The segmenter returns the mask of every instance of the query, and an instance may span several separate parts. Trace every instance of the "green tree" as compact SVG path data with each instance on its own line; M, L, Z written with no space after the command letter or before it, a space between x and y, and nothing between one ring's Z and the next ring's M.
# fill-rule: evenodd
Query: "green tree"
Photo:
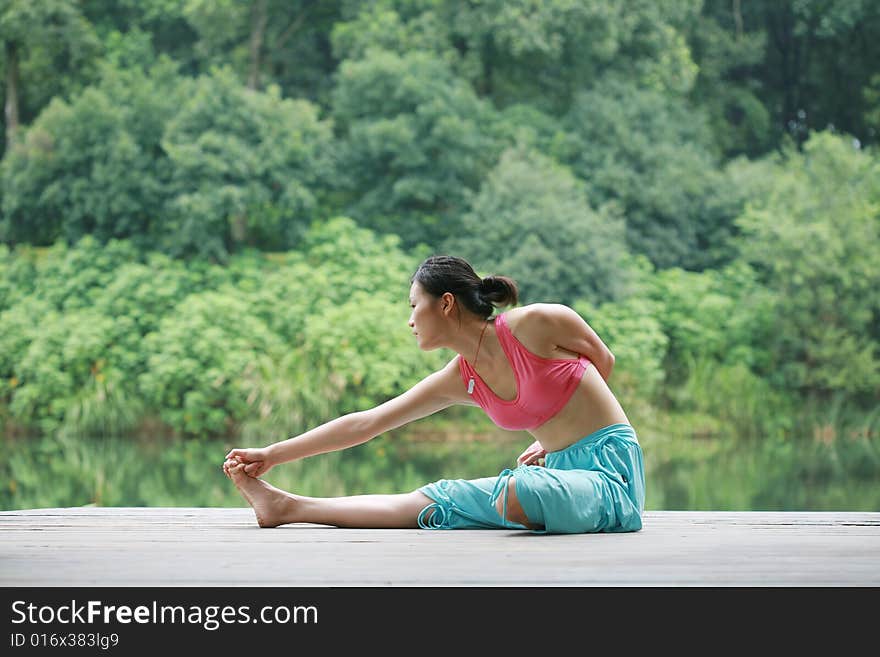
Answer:
M6 430L62 431L76 436L167 430L183 435L277 434L305 430L345 411L380 403L401 392L452 357L439 351L420 353L407 326L409 278L427 252L401 252L397 236L376 236L343 216L324 222L314 222L304 236L302 250L266 255L251 249L232 255L224 268L201 259L179 260L157 252L143 252L131 240L110 240L104 244L88 234L71 246L61 239L48 248L0 246L0 419ZM385 328L377 330L370 316Z
M223 261L230 250L250 246L280 250L294 245L302 231L320 210L321 185L328 186L333 155L331 127L317 117L317 108L306 101L282 100L276 87L257 93L243 88L227 70L193 80L179 76L173 63L162 57L147 71L105 66L101 84L87 89L69 103L55 99L2 162L3 218L0 222L0 238L9 243L51 244L60 236L72 243L88 233L103 241L115 238L132 238L141 249L159 248L175 256L197 253Z
M394 235L379 235L360 227L349 217L336 217L325 222L315 222L304 237L301 248L272 258L272 266L266 267L255 284L237 285L249 297L251 313L282 338L287 348L279 360L265 361L249 380L248 396L259 413L242 424L243 436L288 435L308 429L343 412L357 410L380 403L412 386L430 370L438 369L451 357L439 351L419 352L407 327L409 278L428 253L417 249L405 252L400 249L400 239ZM233 265L241 260L241 254L232 258Z
M702 14L705 21L691 34L698 63L707 73L702 91L714 94L715 101L705 97L706 104L720 110L719 101L727 107L726 120L734 134L745 136L739 129L749 126L759 129L745 145L753 155L763 146L778 145L786 134L803 143L812 131L832 129L853 135L866 144L876 143L878 132L869 124L870 101L865 95L880 60L880 41L876 38L880 25L880 5L870 0L829 0L822 2L799 0L755 0L748 2L724 0L706 0ZM718 66L712 62L725 52L730 65L718 76ZM763 136L764 111L769 115L770 140ZM747 53L753 43L752 54L762 54L757 60ZM759 99L763 110L754 103L755 96Z
M100 240L133 237L143 246L150 245L159 229L170 175L169 164L160 144L166 121L178 110L189 86L177 76L173 64L163 60L147 73L136 70L122 71L105 66L101 85L86 88L69 102L56 98L4 157L1 171L3 219L0 223L0 239L12 243L27 242L46 246L61 236L72 243L87 234L93 234Z
M878 135L880 135L880 73L871 76L869 83L863 91L863 97L866 103L865 116L865 120L868 137L875 143Z
M750 12L755 3L743 3L739 0L719 2L708 0L701 11L691 22L686 34L699 70L691 96L695 104L706 112L715 137L725 157L745 154L751 157L766 153L779 138L771 111L762 98L763 92L761 81L755 73L767 55L767 31L749 26L747 30L744 12Z
M464 3L451 0L416 2L390 0L358 4L360 10L351 19L335 24L332 41L338 58L362 58L372 46L392 51L403 57L417 50L428 52L447 63L460 79L467 80L481 97L490 98L499 109L514 103L528 103L552 114L563 113L577 92L611 71L655 88L680 91L691 88L696 71L682 28L699 9L698 0L677 0L660 4L646 0L549 0L541 3L530 0L487 0Z
M308 101L283 99L275 85L259 93L242 87L228 69L197 79L193 92L166 126L161 145L168 156L173 174L162 243L163 249L174 255L195 253L225 262L228 253L242 245L278 250L294 247L319 210L321 188L330 184L332 165L332 134L329 124L318 117L318 109Z
M161 419L179 435L227 435L251 412L247 393L248 377L259 367L261 360L281 358L284 344L262 322L250 314L247 300L231 289L197 293L181 299L174 311L162 317L156 331L148 333L143 339L148 369L138 377L137 384L140 396L154 409L158 409Z
M8 246L0 243L0 311L7 309L22 299L32 294L36 280L36 258L32 249L21 250L16 253L10 250Z
M762 282L775 294L777 327L769 346L773 359L768 375L780 386L809 395L825 396L837 390L875 402L880 382L880 348L875 329L880 310L880 269L876 255L880 250L880 164L875 153L861 151L853 146L852 139L818 132L803 144L803 153L790 146L780 155L769 158L773 181L767 193L753 198L737 221L743 232L740 244L742 256L759 272Z
M302 346L306 317L321 304L340 305L347 302L353 293L380 294L396 294L406 309L410 278L427 252L418 250L403 252L400 247L400 238L395 235L380 235L360 227L349 217L335 217L326 221L316 221L309 227L298 249L281 254L253 282L236 284L250 295L253 313L291 345ZM234 267L243 257L238 254L229 265Z
M623 223L611 208L594 209L590 203L584 185L567 168L528 148L518 147L506 150L475 198L468 213L463 218L461 231L444 242L444 250L467 259L486 272L512 276L520 284L521 302L556 302L569 304L580 297L596 301L615 299L626 290L628 257Z
M672 268L655 273L645 284L645 296L660 307L660 311L655 315L669 341L663 363L668 383L675 387L681 386L691 373L695 363L707 361L725 365L741 364L757 374L765 374L773 366L769 343L777 329L774 293L763 286L756 271L746 263L738 260L720 269L695 272Z
M490 130L495 116L489 104L478 99L468 85L456 77L442 61L423 53L411 53L402 57L389 52L371 51L363 60L342 62L333 100L333 115L341 135L341 184L351 201L345 212L365 226L381 232L399 234L404 248L410 248L421 242L436 246L447 234L456 232L469 190L475 190L496 158L497 144Z
M59 72L71 75L97 52L98 43L91 26L85 18L76 0L4 0L0 5L0 39L3 43L3 58L5 74L5 122L7 147L15 138L20 125L20 106L23 86L27 87L31 79L22 75L23 68L30 74L40 70L43 75L34 77L46 77L46 71L52 71L57 80ZM43 103L33 103L34 108L41 107ZM60 62L60 68L54 68Z
M678 92L689 89L696 73L681 27L688 17L698 11L699 1L677 0L660 4L646 0L631 1L615 0L559 0L537 3L526 0L491 0L487 2L464 4L452 2L441 4L443 16L452 26L455 41L463 43L464 59L475 57L480 63L475 84L477 89L493 98L499 106L525 101L555 113L564 112L578 91L612 72L659 90Z
M48 433L62 426L74 399L87 387L98 386L105 391L125 382L119 370L102 371L102 361L112 352L112 345L131 329L125 320L118 321L89 309L61 312L52 309L43 315L39 326L31 326L28 344L16 358L13 377L17 383L9 405L10 416L20 425L37 428ZM17 306L13 311L25 310L23 306Z
M608 78L578 96L565 118L566 136L556 150L557 158L571 166L576 175L587 183L589 196L596 205L612 201L619 204L626 219L628 243L632 252L646 254L657 267L681 266L692 270L720 265L733 256L728 240L734 232L733 220L740 210L743 201L722 172L711 132L702 109L693 107L683 98L636 86L628 80Z
M442 3L432 2L409 2L397 0L375 0L367 3L359 2L345 3L339 20L334 23L331 34L331 42L335 58L339 61L351 60L355 61L365 58L370 50L381 50L395 53L401 56L418 51L430 53L452 66L457 60L457 53L450 39L450 25L443 21L437 9Z
M102 417L111 421L108 429L129 429L138 416L132 397L127 356L137 347L139 336L131 316L106 314L97 302L111 282L119 266L138 261L138 253L131 243L112 240L103 246L90 235L71 247L60 241L48 249L19 249L14 257L21 263L11 268L11 276L29 270L31 274L25 293L13 296L8 307L0 313L0 333L6 337L0 343L0 380L9 383L0 394L0 403L16 425L45 432L64 427L75 415L80 422L97 404L105 408Z
M113 281L119 268L125 264L143 261L141 254L132 242L125 240L109 240L104 244L91 235L87 235L71 245L59 240L46 250L35 264L35 277L32 285L33 295L48 302L59 312L93 307L96 299Z
M615 355L615 365L610 384L629 412L642 413L654 403L666 376L664 368L669 341L662 324L663 304L653 299L641 289L636 288L624 298L599 304L585 299L577 299L572 306L598 334ZM650 265L640 258L638 268L643 272L651 271Z
M737 259L721 269L692 272L676 268L666 269L650 279L647 284L648 296L661 309L656 318L669 341L663 361L665 384L654 396L655 405L686 419L681 420L688 431L720 435L732 432L739 439L772 437L792 428L792 396L769 375L774 364L773 341L779 327L775 292L764 286L758 273L746 262Z
M156 59L164 55L176 62L184 74L194 75L199 73L202 67L194 48L199 37L185 14L186 4L180 0L90 0L82 4L82 11L93 26L103 46L103 57L121 68L134 67L149 68Z
M321 303L306 317L302 337L304 346L298 351L299 369L305 369L312 380L321 379L331 381L337 389L338 413L347 413L366 409L402 393L433 370L441 367L455 355L445 350L427 355L420 354L407 323L409 307L401 301L399 289L386 289L381 293L353 292L340 304Z
M340 4L337 0L316 2L305 0L187 0L183 5L183 11L189 23L198 36L195 51L204 71L213 66L231 66L250 89L262 89L272 84L278 85L287 95L309 99L315 102L327 99L336 65L331 51L330 38L333 23L339 18Z

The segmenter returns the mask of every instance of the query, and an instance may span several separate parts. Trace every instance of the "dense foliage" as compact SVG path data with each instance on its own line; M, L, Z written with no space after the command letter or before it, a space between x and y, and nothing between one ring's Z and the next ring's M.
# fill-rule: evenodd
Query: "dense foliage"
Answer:
M619 357L612 385L638 417L649 422L658 411L676 414L691 433L733 430L739 435L782 435L845 407L875 423L880 392L880 84L880 3L866 2L679 0L492 0L470 3L442 0L283 2L8 0L0 3L5 139L0 172L0 419L8 431L103 434L161 430L184 436L241 435L263 443L397 395L452 356L417 351L406 326L409 277L424 256L442 251L467 257L481 273L509 274L521 284L521 302L552 301L569 304L597 329Z
M4 283L0 308L0 409L10 430L88 434L111 434L157 430L185 436L292 433L395 394L446 362L440 352L419 353L406 326L408 279L417 262L402 253L392 235L381 240L346 217L315 223L304 235L304 249L269 259L253 250L236 256L227 267L196 259L185 263L157 253L141 253L124 239L102 245L89 235L70 248L60 241L50 248L19 248L15 254L0 246L0 267Z

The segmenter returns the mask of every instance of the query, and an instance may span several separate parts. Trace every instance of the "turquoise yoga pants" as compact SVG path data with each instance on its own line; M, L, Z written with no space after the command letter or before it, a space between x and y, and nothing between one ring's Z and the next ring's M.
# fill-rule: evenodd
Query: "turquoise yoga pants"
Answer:
M645 487L642 452L633 428L627 424L613 424L588 435L563 450L546 453L545 467L530 465L505 470L497 476L470 480L439 480L417 489L434 501L422 509L418 517L419 527L426 529L527 529L523 525L506 520L508 480L514 477L516 495L531 525L542 528L531 530L536 533L624 532L642 529L641 515L644 508ZM499 496L503 496L503 517L494 507Z

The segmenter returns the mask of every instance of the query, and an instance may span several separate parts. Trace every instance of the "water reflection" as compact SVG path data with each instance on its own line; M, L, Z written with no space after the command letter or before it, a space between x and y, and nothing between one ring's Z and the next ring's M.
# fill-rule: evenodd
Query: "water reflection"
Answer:
M857 436L831 442L811 439L738 442L731 440L654 440L643 436L647 485L646 507L650 510L699 510L880 511L880 439ZM82 439L45 437L34 439L4 439L5 458L0 467L0 504L3 510L91 505L106 506L244 506L243 501L221 470L222 459L231 444L219 441L147 441L124 438ZM302 494L319 496L406 492L438 478L473 478L487 476L512 466L523 447L519 443L465 442L443 443L381 437L362 446L275 467L266 478L273 485Z

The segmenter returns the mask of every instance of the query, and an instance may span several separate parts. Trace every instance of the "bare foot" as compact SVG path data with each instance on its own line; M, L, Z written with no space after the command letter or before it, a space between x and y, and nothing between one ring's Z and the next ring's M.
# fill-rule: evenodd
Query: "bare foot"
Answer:
M290 494L275 487L260 479L252 477L244 472L244 464L233 461L227 461L223 467L225 473L235 484L239 491L253 509L259 526L263 528L270 528L295 521L297 503L296 498Z

